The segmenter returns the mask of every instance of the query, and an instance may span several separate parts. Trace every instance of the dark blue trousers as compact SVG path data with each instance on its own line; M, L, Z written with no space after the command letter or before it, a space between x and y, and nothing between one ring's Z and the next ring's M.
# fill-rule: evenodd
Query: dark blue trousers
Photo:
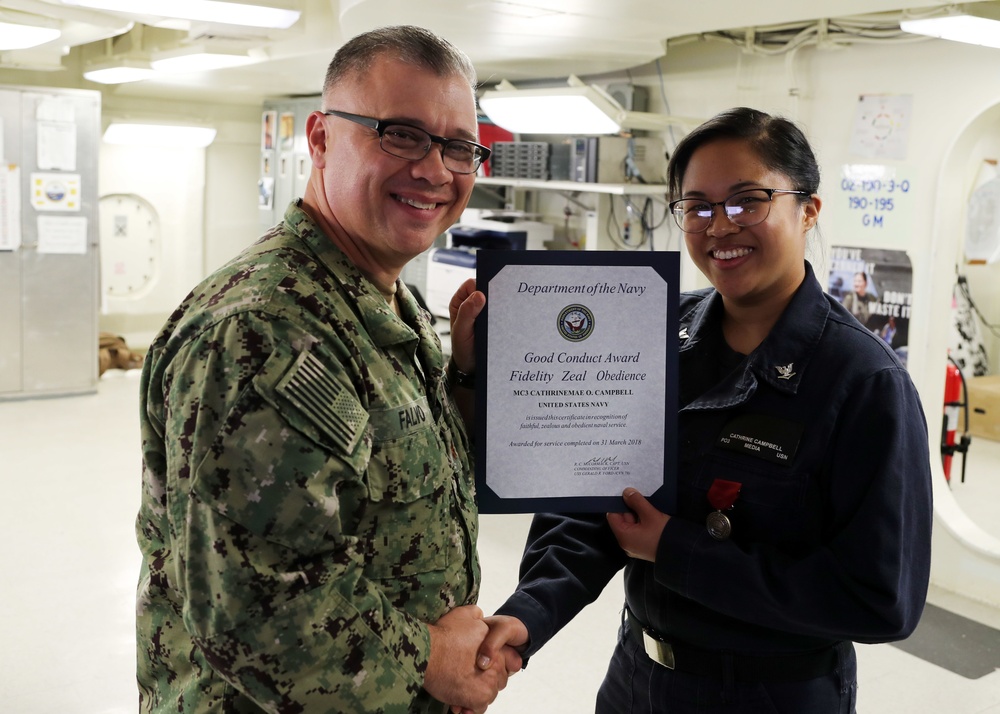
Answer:
M697 675L668 669L651 660L631 636L626 621L619 630L618 640L606 677L597 695L596 714L856 714L856 656L852 643L845 643L838 653L838 669L831 674L800 682L736 682L722 672L716 677Z

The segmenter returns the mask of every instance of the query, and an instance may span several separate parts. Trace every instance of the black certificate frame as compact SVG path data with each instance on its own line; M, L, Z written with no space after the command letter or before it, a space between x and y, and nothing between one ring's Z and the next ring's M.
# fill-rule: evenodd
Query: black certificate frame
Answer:
M667 303L659 313L638 315L635 319L661 319L665 321L663 427L663 479L659 486L645 496L664 513L676 513L678 354L679 255L676 251L562 251L480 250L477 254L477 288L487 296L486 307L477 319L475 327L477 368L475 437L476 441L476 482L478 507L481 513L596 512L622 512L626 510L621 495L534 497L512 497L499 495L489 484L490 463L487 455L489 418L488 387L490 364L490 337L489 333L490 283L508 265L542 266L556 281L563 266L617 267L632 266L652 268L666 283ZM493 347L502 350L504 345ZM632 484L622 483L623 488Z

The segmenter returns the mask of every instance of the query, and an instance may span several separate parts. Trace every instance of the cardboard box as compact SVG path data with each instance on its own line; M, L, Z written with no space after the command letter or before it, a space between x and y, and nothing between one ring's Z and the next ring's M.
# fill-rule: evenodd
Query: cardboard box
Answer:
M1000 375L983 376L967 378L966 382L969 411L969 433L975 437L980 437L1000 441Z

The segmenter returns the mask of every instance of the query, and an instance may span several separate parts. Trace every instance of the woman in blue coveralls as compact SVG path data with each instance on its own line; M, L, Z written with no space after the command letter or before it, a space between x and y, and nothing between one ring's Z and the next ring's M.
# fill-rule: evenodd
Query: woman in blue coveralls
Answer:
M680 301L678 506L676 514L662 514L634 489L625 489L626 514L541 514L533 518L516 591L493 617L480 659L500 656L505 642L529 657L599 594L618 569L625 568L625 608L617 646L597 699L597 713L687 712L816 714L855 711L856 663L853 642L882 642L906 638L916 626L925 601L930 562L931 488L927 430L916 389L890 348L823 291L805 257L806 241L821 209L818 163L802 131L790 122L746 107L719 113L680 141L668 167L672 214L685 236L689 255L714 287L683 294Z

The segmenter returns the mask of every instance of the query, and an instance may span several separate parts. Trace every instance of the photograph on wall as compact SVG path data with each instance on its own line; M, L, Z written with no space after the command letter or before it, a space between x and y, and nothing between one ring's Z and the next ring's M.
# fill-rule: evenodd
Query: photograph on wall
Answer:
M275 149L275 137L277 118L277 111L265 111L262 115L262 125L261 148L266 151Z
M258 182L259 196L259 208L268 210L272 208L273 204L274 182L274 177L263 176Z
M831 248L831 259L827 292L841 302L858 320L864 327L881 338L891 347L903 364L907 364L908 348L908 332L912 299L912 269L909 257L905 251L835 246Z
M294 141L294 113L289 112L285 112L280 115L279 130L279 134L280 148L284 151L288 151L292 150Z

